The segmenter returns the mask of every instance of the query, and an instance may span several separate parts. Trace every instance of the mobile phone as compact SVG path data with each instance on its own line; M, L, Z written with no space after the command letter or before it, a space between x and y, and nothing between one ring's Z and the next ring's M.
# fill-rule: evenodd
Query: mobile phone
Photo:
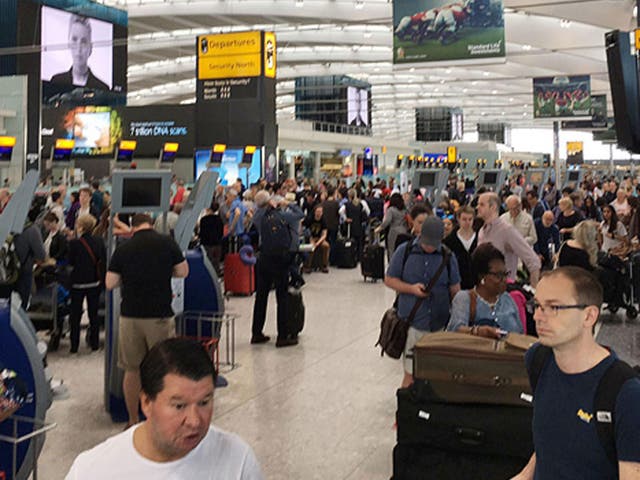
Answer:
M502 338L508 335L509 332L505 330L501 329L499 329L498 332L501 338Z

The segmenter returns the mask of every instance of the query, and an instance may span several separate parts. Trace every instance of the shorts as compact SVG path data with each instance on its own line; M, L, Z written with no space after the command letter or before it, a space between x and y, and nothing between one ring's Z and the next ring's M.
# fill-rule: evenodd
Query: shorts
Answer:
M138 370L139 367L147 352L156 344L168 338L175 337L175 324L174 317L156 318L136 318L121 316L119 324L118 343L118 367L124 370Z
M405 345L405 349L403 353L403 359L404 369L406 373L412 375L413 373L413 349L418 340L422 338L426 334L430 332L419 330L413 327L409 327L407 334L407 340Z

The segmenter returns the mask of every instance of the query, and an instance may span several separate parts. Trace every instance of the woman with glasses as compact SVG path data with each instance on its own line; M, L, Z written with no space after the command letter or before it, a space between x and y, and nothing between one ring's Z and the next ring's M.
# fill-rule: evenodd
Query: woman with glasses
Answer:
M504 255L490 243L478 245L472 256L472 266L475 276L475 285L473 289L460 291L453 299L450 320L446 330L461 332L491 338L499 338L507 332L523 333L524 329L516 304L506 290L509 272L506 271Z

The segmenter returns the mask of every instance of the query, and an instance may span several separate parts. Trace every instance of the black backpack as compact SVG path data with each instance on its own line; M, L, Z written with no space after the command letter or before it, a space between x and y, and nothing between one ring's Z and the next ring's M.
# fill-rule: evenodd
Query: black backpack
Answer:
M264 254L271 255L282 255L290 251L292 240L292 236L289 224L285 219L281 212L277 209L269 206L266 211L261 223L259 232L261 241L260 251Z
M596 428L600 442L610 462L618 470L618 461L615 440L615 407L618 394L625 383L632 378L640 377L640 366L632 367L624 361L618 359L611 364L602 377L596 389L594 401L594 416L596 420ZM529 372L529 378L532 391L535 398L535 391L540 375L552 353L552 348L539 345L533 355Z

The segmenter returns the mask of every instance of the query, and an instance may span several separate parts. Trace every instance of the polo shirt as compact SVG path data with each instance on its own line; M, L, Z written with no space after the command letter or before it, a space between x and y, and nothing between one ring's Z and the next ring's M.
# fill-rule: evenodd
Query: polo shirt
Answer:
M109 271L119 274L121 278L121 314L128 317L139 318L162 318L174 316L171 306L172 298L171 278L174 266L184 261L184 257L177 244L171 237L162 235L151 229L144 229L135 233L131 239L118 246L114 252L109 265Z
M460 283L461 280L456 256L451 252L448 269L445 267L429 295L422 303L411 325L415 328L422 331L436 331L442 329L448 323L450 310L450 296L449 287ZM391 277L398 278L409 284L422 283L426 286L435 275L442 261L442 247L432 253L425 252L419 244L418 238L410 242L406 242L397 248L392 257L386 274ZM398 300L398 313L401 318L407 318L418 298L409 294L400 294ZM404 267L402 265L406 248L411 248L410 252Z

